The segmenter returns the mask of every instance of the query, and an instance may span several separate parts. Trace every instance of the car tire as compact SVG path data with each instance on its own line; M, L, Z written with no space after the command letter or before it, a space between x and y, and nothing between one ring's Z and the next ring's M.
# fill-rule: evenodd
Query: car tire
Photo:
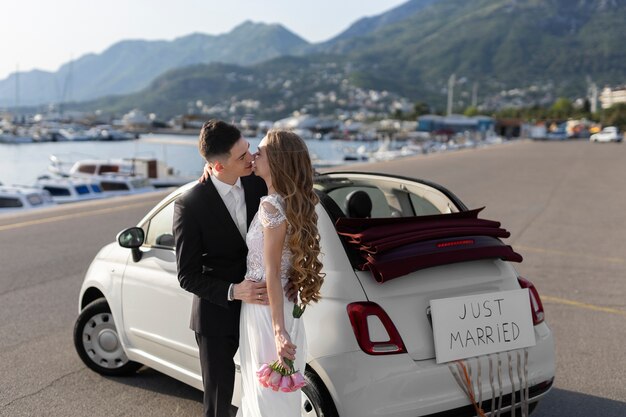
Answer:
M309 370L305 370L305 378L307 382L306 386L302 388L303 397L302 406L302 416L313 417L339 417L334 403L330 394L319 377L313 372Z
M87 305L78 316L74 329L74 344L77 352L82 361L91 369L100 374L110 376L118 376L129 375L137 371L142 365L127 358L119 338L110 308L105 298L99 298Z

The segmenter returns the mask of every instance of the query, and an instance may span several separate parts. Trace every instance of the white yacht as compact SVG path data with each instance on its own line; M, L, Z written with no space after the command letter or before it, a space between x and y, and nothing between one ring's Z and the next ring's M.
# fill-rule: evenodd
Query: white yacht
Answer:
M101 125L93 127L86 132L86 134L91 140L110 141L131 140L139 138L137 135L115 129L108 125Z
M158 159L151 157L141 157L110 159L81 159L73 163L66 161L61 156L51 155L50 157L51 163L48 168L49 171L57 175L77 177L88 177L114 173L134 177L138 176L147 178L151 185L157 188L174 187L184 185L195 178L176 175L174 169Z
M136 194L154 191L155 187L150 183L146 177L138 175L133 176L114 173L105 173L100 175L94 175L93 180L98 182L103 193L107 196L112 196Z
M108 195L102 191L100 183L88 178L69 178L61 177L53 178L46 176L42 176L35 182L35 187L40 188L47 191L56 203L67 203L91 200L103 198Z
M9 186L0 184L0 214L36 209L44 207L51 206L55 204L49 192L39 188L13 185Z

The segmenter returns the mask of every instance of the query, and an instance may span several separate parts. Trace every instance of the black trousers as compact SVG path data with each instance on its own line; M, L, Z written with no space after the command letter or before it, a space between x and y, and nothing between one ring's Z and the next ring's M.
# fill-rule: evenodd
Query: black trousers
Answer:
M233 358L238 348L238 339L234 336L205 336L196 332L196 339L198 346L202 372L204 391L204 395L203 400L205 417L234 417L238 408L231 405L234 386L235 374L235 367Z

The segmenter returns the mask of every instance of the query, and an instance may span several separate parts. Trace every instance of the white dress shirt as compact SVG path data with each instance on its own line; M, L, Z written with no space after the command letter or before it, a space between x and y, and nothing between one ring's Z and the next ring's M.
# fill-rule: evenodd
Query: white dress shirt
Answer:
M247 211L245 203L245 196L244 191L241 185L241 181L239 177L234 185L227 184L221 181L213 175L210 177L218 193L224 202L228 211L245 241L247 230L247 223L246 219L247 215ZM228 301L233 301L234 284L231 284L228 289L227 298Z
M247 230L245 197L243 189L241 185L241 181L239 177L234 185L227 184L221 181L212 174L211 179L223 201L233 220L244 240L246 236Z

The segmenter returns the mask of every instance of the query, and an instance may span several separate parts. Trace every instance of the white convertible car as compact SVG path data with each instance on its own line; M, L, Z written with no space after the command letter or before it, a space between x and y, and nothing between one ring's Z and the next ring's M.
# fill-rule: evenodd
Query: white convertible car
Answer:
M458 198L442 187L426 181L379 174L341 172L318 175L314 183L321 201L317 208L325 277L321 302L307 308L304 318L308 342L305 376L309 384L302 390L302 416L395 417L436 416L472 416L497 410L528 414L551 388L555 377L555 359L552 333L545 321L540 297L531 282L519 276L512 264L522 258L499 239L509 236L499 223L477 218L479 210L468 210ZM128 375L145 365L202 390L197 344L189 327L191 294L180 288L177 276L172 223L174 200L194 184L177 189L154 207L137 226L119 232L118 241L101 248L88 269L80 293L74 340L78 354L88 367L104 375ZM238 405L240 392L236 387L233 403Z

